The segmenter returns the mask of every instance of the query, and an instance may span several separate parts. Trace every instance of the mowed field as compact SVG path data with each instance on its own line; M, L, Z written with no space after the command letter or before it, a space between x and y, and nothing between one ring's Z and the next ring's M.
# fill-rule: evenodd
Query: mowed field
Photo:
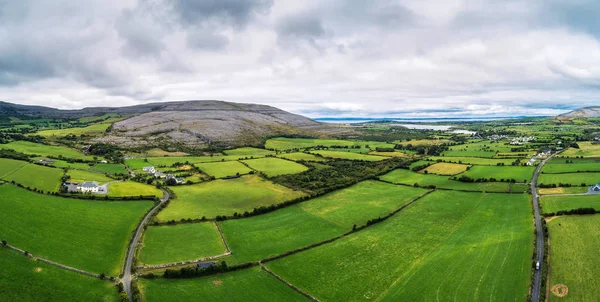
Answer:
M118 301L118 294L114 285L110 282L72 272L34 260L21 254L6 248L0 248L0 293L1 300L8 301Z
M507 165L510 165L515 159L492 159L488 158L468 157L440 157L433 156L427 158L432 161L436 161L440 160L446 162L475 165L484 165L495 166L500 163Z
M0 178L3 178L9 174L13 173L14 172L20 168L28 164L28 162L10 159L0 158Z
M578 144L580 148L578 149L574 148L570 148L565 151L561 154L561 156L568 157L574 157L578 156L589 157L600 158L600 144L593 144L590 142L578 142Z
M513 179L519 182L528 183L531 179L534 173L535 167L529 166L472 166L469 170L461 175L465 175L474 179L484 178L487 179L494 178L499 181L503 179L506 180Z
M418 172L423 173L428 173L440 175L455 175L466 171L469 166L460 164L450 163L436 163Z
M353 160L374 161L378 161L387 159L387 157L383 156L368 155L351 152L345 151L338 151L320 150L315 151L311 151L311 153L319 155L326 158L337 158Z
M458 301L521 301L526 299L529 288L533 235L533 226L528 195L491 194L438 191L424 197L386 221L331 243L271 262L266 265L286 280L322 300L343 301L382 300L393 301L453 300Z
M566 173L589 172L600 172L600 161L596 162L576 161L574 159L574 163L564 163L564 159L561 159L557 161L552 161L548 164L544 165L542 173Z
M36 135L40 135L46 137L55 136L59 137L69 135L77 135L75 136L84 135L100 135L104 134L106 130L111 124L109 123L99 123L101 124L96 124L85 127L80 127L60 129L44 130L36 132Z
M249 175L238 178L226 180L218 180L196 185L170 187L176 193L176 198L170 201L169 205L157 215L157 219L162 221L204 217L211 218L220 215L232 215L236 212L240 214L246 211L251 211L255 208L275 204L306 195L305 193L298 191L294 191L283 186L272 183L257 176Z
M70 169L72 170L68 170L66 174L70 177L69 181L79 183L86 181L93 181L97 182L101 184L113 181L115 180L101 173L80 170L76 170Z
M238 148L224 151L223 153L227 155L240 156L259 156L274 155L275 153L274 151L263 149L248 147L241 147L243 148Z
M562 210L571 210L581 208L593 208L600 211L600 194L596 195L568 196L542 196L540 200L541 200L541 204L543 213L555 213Z
M362 226L369 220L387 215L407 203L424 194L428 190L392 185L375 181L365 181L351 187L344 189L279 210L270 213L249 218L225 221L220 224L232 252L233 263L240 263L258 260L299 248L340 235L352 229L353 225Z
M584 173L575 173L553 174L542 174L539 176L538 183L541 184L569 184L575 186L579 186L582 184L589 186L596 184L600 181L600 172L586 172Z
M291 160L297 161L301 160L308 161L325 161L326 159L322 157L316 156L312 154L301 152L295 152L291 153L285 153L277 155L279 157Z
M568 288L567 296L559 297L550 290L549 301L597 301L600 296L600 260L597 255L600 248L600 215L575 215L555 218L548 222L550 241L549 248L550 274L548 288L563 285Z
M97 273L104 273L114 276L118 275L124 258L126 248L132 232L143 215L153 204L148 201L124 202L108 202L90 201L37 194L17 187L5 184L0 186L0 195L7 198L0 198L0 222L0 234L8 243L31 253L35 256L46 258L66 265Z
M34 154L44 156L52 156L56 157L61 156L68 158L81 159L93 160L93 156L87 156L80 152L74 149L69 148L64 146L54 146L35 143L24 141L16 141L6 144L0 144L0 148L10 149L27 154Z
M248 160L242 161L246 164L251 168L255 170L259 171L263 173L268 177L272 177L280 175L289 174L294 174L303 172L309 169L308 168L300 164L288 160L270 157Z
M229 176L234 176L238 174L242 175L250 173L252 170L243 164L237 161L227 161L223 162L203 163L193 164L203 172L207 174L216 178L223 178Z
M306 301L306 298L287 286L285 284L258 267L236 271L229 273L199 278L173 280L165 279L160 279L150 280L140 279L139 284L144 300L148 302L159 301L221 301L225 302L236 301Z
M559 187L555 188L538 188L538 193L541 194L571 194L584 193L588 192L588 187Z
M154 186L133 181L125 181L123 182L115 182L108 185L108 196L120 197L125 196L155 196L161 198L163 197L163 192L159 189Z
M119 164L107 163L101 163L97 164L89 169L92 171L103 173L114 174L127 174L127 170L126 169L123 165Z
M265 146L266 149L283 150L298 149L309 148L317 146L328 146L326 147L335 146L359 146L364 147L368 146L369 148L374 150L377 147L392 148L396 145L384 142L364 141L337 140L335 139L318 139L296 138L280 138L267 139Z
M160 264L199 259L205 257L218 255L226 252L226 248L217 229L216 225L212 222L202 223L184 224L169 226L152 226L148 228L144 236L143 245L139 258L140 261L145 264Z
M59 188L61 178L64 173L62 169L53 168L34 164L26 164L3 178L5 181L13 181L24 186L41 190L47 192L57 192Z

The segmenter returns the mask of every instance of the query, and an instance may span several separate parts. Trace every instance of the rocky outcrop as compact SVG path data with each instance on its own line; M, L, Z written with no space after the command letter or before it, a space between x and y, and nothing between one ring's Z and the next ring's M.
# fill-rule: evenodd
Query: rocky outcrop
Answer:
M596 118L600 117L600 106L595 106L591 107L586 107L562 114L557 116L558 119L562 119L583 118Z

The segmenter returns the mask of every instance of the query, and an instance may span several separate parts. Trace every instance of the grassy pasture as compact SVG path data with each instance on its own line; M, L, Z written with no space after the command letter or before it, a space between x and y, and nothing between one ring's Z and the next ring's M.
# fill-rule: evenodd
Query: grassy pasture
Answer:
M424 189L396 186L376 181L365 181L350 187L273 212L266 214L243 219L225 221L221 224L226 239L232 251L232 259L237 263L257 260L278 254L337 236L351 230L354 224L358 226L365 225L368 220L386 215L426 192Z
M600 144L593 144L590 142L578 142L578 144L580 148L579 149L571 148L568 149L562 153L561 152L561 156L570 157L580 156L587 157L596 157L600 158Z
M105 273L115 276L119 273L129 239L139 220L152 205L150 201L122 202L107 202L89 201L37 194L9 185L0 185L0 195L7 198L0 198L0 222L0 234L10 244L30 252L35 256L43 257L67 265L97 273Z
M260 156L273 155L276 153L273 151L264 149L248 147L241 147L243 148L238 148L224 151L223 153L227 155L234 156Z
M128 159L124 160L125 165L129 167L130 169L135 170L140 170L144 167L153 165L154 164L150 163L148 159L140 158L136 158L132 159Z
M396 152L398 151L390 152L384 152L372 151L367 154L369 155L379 156L392 157L409 157L412 155L404 152Z
M68 168L75 169L86 170L90 169L90 165L86 163L70 163L66 161L53 159L54 163L49 165L58 168ZM42 157L35 157L37 158L33 158L33 160L39 160L44 158Z
M450 146L449 149L453 151L465 151L463 152L472 151L478 151L499 152L503 153L510 152L514 146L509 145L502 142L498 142L487 140L480 141L473 141L466 144L458 145L454 146Z
M600 180L600 172L587 172L585 173L576 173L554 174L541 174L539 178L538 183L543 184L557 184L561 183L566 184L570 184L574 186L580 186L581 184L585 184L588 186L598 183Z
M152 195L161 198L163 197L163 192L159 189L154 186L133 181L125 181L123 182L116 182L108 185L108 196L137 196L141 195L146 196L150 196Z
M286 174L293 174L300 173L304 171L308 170L308 168L302 165L288 160L271 157L264 158L248 160L242 161L246 164L251 168L258 171L265 173L269 177L271 177Z
M36 135L40 135L46 137L52 137L50 136L60 137L68 135L77 135L75 136L84 135L100 135L104 134L106 130L112 124L108 123L99 123L101 124L96 124L85 127L68 128L62 129L43 130L36 133Z
M570 194L581 193L585 193L588 191L588 187L558 187L556 188L539 188L537 189L539 194Z
M566 164L568 163L556 163L550 162L550 164L546 164L543 168L542 173L550 173L548 174L557 173L567 173L590 172L600 172L600 162L588 162L580 163L578 160L577 162Z
M468 157L439 157L433 156L428 158L429 160L434 161L441 160L447 162L466 164L475 165L486 165L495 166L500 163L502 163L506 165L510 165L515 160L511 159L492 159L488 158Z
M541 204L543 213L555 213L561 210L570 210L580 208L593 208L600 211L600 194L598 195L569 196L542 196L540 200L541 200Z
M111 118L115 118L119 117L119 115L115 113L109 113L99 116L89 116L80 118L79 121L83 123L87 123L91 122L102 121Z
M57 157L61 155L64 157L78 159L93 160L93 156L87 156L80 152L74 149L69 148L64 146L54 146L23 141L15 141L7 144L0 144L0 148L10 149L27 154L32 154L44 156L52 156Z
M421 199L391 218L379 224L331 243L271 262L266 265L288 281L322 300L343 301L355 301L367 299L397 301L445 300L468 301L493 300L525 300L529 289L533 233L533 227L528 196L437 191Z
M257 207L275 204L306 195L299 191L294 191L283 186L272 183L257 176L250 175L234 179L224 180L218 180L200 184L187 186L176 186L172 188L176 195L176 199L172 200L167 208L166 208L157 215L158 220L164 221L173 219L178 220L184 218L200 218L204 216L208 218L214 217L220 215L231 215L235 213L242 213L245 211L251 211Z
M383 142L365 141L351 141L347 140L325 139L317 139L295 138L284 138L280 137L267 140L265 146L266 149L284 150L309 148L317 146L349 146L347 147L356 146L369 146L369 148L374 150L377 147L392 148L396 145Z
M488 178L486 179L494 178L498 180L503 179L514 179L518 182L529 182L534 174L535 167L529 166L473 166L466 172L462 174L474 179L483 178Z
M62 169L60 169L49 167L32 164L27 164L16 170L11 174L5 177L4 180L9 181L14 181L26 187L34 188L49 192L57 192L59 188L61 178L64 173Z
M561 298L550 292L548 301L596 301L600 295L600 276L598 272L600 268L600 260L597 256L600 245L600 215L584 215L582 216L564 216L556 218L548 222L550 241L549 249L550 273L548 288L552 289L555 285L562 284L568 286L568 294Z
M118 296L116 288L112 283L72 272L31 259L14 251L2 248L0 254L0 296L5 301L118 301Z
M202 163L193 164L198 168L204 173L217 178L223 178L229 176L234 176L237 174L241 175L250 173L252 170L243 164L239 162L235 161L228 161L224 162Z
M284 284L263 270L257 267L218 275L199 278L174 280L164 279L147 280L141 279L139 283L145 301L149 302L158 301L194 301L200 299L207 301L223 302L238 301L306 301L306 298Z
M190 164L201 163L206 163L228 161L236 161L242 159L249 156L227 155L228 156L214 156L176 157L152 157L148 158L149 164L145 165L164 166L171 166L175 163L179 162L182 163L189 162ZM254 156L254 158L258 158L260 156Z
M149 226L144 236L143 247L140 254L139 259L143 264L157 264L172 263L182 261L198 259L205 257L217 255L224 253L226 249L214 222L203 223L183 224L171 226Z
M103 174L94 172L78 170L68 170L66 174L70 177L70 181L73 182L80 183L86 181L95 181L101 184L113 181L115 180Z
M344 151L339 151L319 150L311 151L311 153L320 155L326 158L337 158L353 160L375 161L384 160L387 158L382 156L367 155Z
M421 173L425 173L426 170L428 173L440 175L455 175L466 171L469 166L460 164L450 163L436 163L426 168L418 172Z
M107 163L101 163L97 164L89 169L92 171L103 173L114 174L128 174L128 173L126 169L123 165L119 164Z
M170 157L172 156L177 157L189 155L187 153L183 152L172 152L160 149L161 148L154 148L149 150L148 149L145 153L145 157Z
M15 171L24 166L28 164L27 162L23 161L16 160L3 158L0 158L0 179Z
M464 151L456 151L450 150L448 151L443 151L442 156L449 157L470 157L489 158L493 158L496 153L497 152L485 151L468 150Z
M322 157L319 157L312 154L300 152L295 152L291 153L283 153L276 156L290 160L297 161L301 160L308 161L323 161L327 160Z
M400 141L395 142L398 144L405 144L403 145L412 144L413 146L422 145L440 145L444 143L448 143L452 141L445 139L439 139L435 140L431 139L422 139L420 140Z

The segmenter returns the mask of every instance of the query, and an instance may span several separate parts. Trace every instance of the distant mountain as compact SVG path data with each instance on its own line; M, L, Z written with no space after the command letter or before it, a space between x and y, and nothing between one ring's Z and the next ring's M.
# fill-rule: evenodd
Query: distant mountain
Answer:
M596 118L600 117L600 106L593 106L591 107L586 107L571 111L557 116L558 119L585 118Z

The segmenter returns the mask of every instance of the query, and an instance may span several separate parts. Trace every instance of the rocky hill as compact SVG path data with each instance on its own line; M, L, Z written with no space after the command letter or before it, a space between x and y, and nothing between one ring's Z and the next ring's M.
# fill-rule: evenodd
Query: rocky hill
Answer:
M595 106L591 107L586 107L582 108L566 113L557 116L558 119L584 118L599 118L600 116L600 106Z

